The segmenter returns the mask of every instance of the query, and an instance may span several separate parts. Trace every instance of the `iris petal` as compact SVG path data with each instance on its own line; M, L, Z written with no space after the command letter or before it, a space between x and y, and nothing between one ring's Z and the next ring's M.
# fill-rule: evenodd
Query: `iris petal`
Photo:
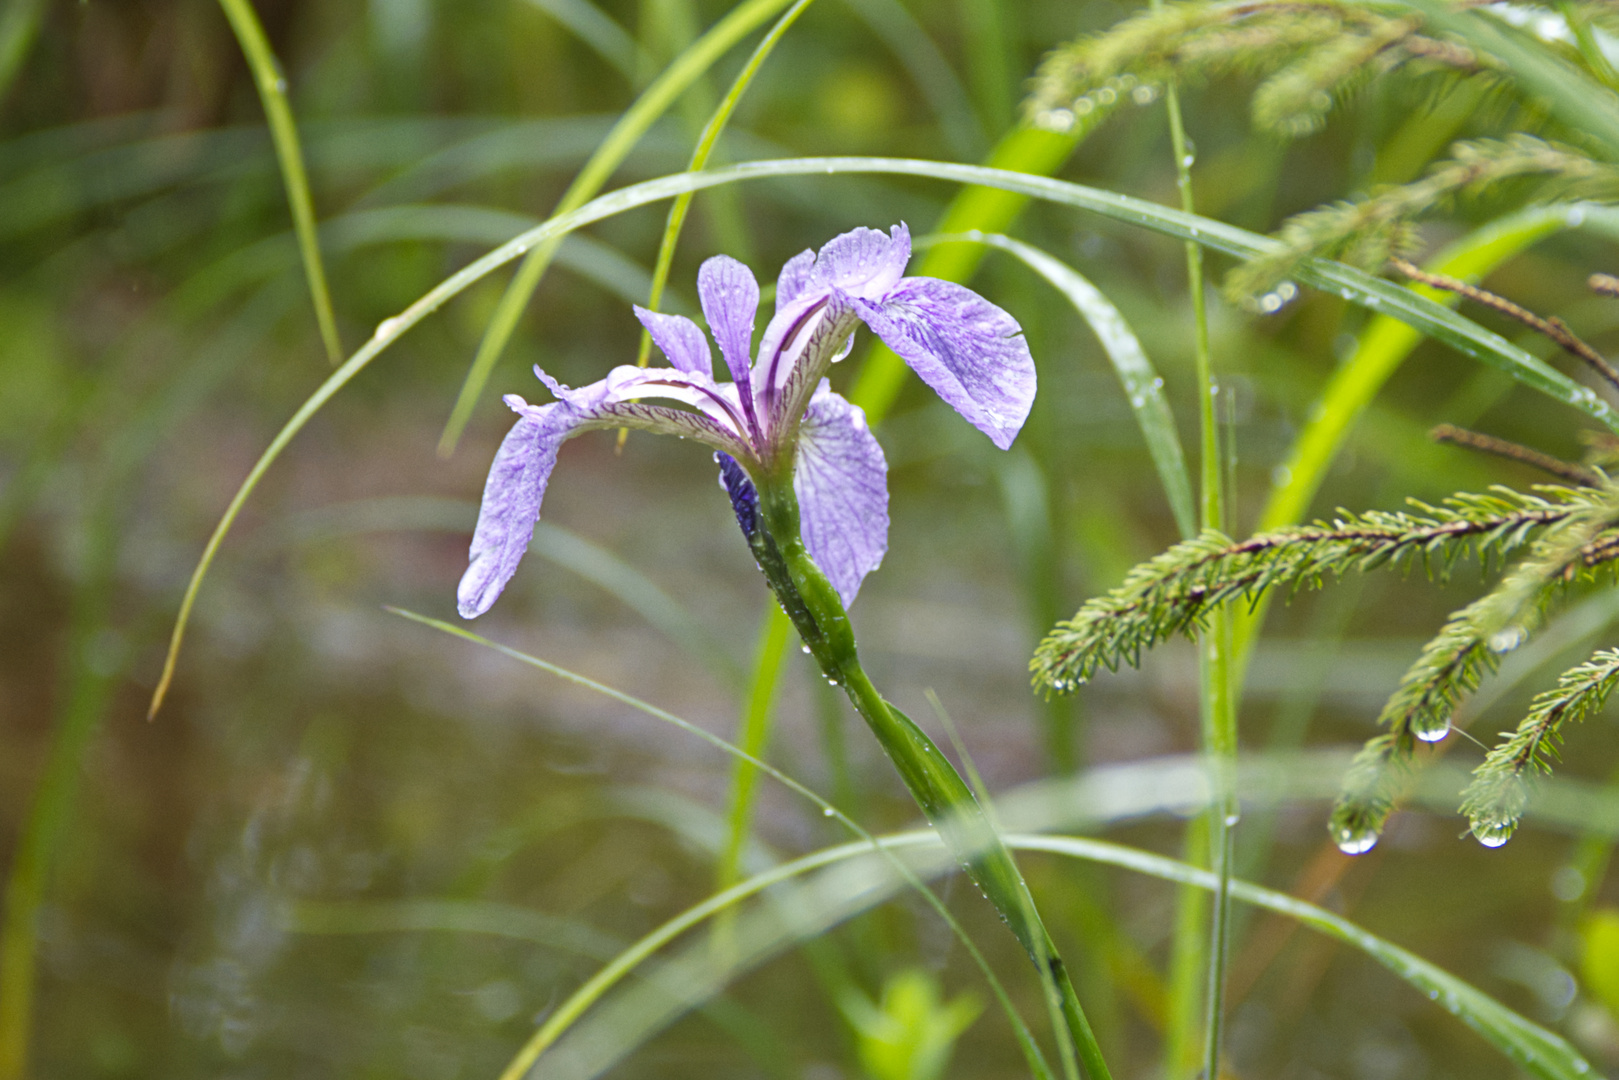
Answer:
M703 312L733 379L746 391L749 373L751 341L760 294L758 285L751 271L737 260L723 255L710 258L703 263L698 276L698 290Z
M824 380L808 407L801 426L793 483L800 508L801 533L807 550L837 590L845 606L852 603L865 576L878 567L886 551L889 520L885 457L869 429L862 410L828 389Z
M1003 450L1009 447L1028 416L1036 391L1036 373L1030 350L1014 317L962 285L931 278L906 278L877 302L857 297L852 302L861 319L939 395Z
M712 355L706 337L697 325L685 317L658 313L635 305L634 312L660 349L676 369L688 373L712 376Z

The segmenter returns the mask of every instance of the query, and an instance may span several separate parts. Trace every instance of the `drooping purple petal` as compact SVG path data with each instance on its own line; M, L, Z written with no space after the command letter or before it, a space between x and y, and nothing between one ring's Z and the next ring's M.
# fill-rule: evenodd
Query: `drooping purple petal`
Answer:
M1018 323L1010 314L961 285L930 278L906 278L877 302L854 297L854 307L860 318L938 394L1003 450L1009 447L1025 421L1035 396L1036 376L1033 360Z
M683 372L712 376L712 356L706 337L697 325L685 317L654 312L636 305L633 309L637 317L650 334L653 340L675 368Z
M750 269L735 259L721 255L706 260L698 272L698 290L703 312L733 379L747 393L752 335L760 294L758 285Z
M503 442L493 462L485 486L479 517L469 553L470 563L459 584L457 594L459 613L468 620L482 614L493 604L515 572L529 544L559 448L581 423L581 414L564 401L534 408L512 395L507 402L523 414Z
M799 502L801 531L808 552L825 573L847 607L854 600L864 576L878 567L886 551L888 525L886 463L881 448L867 426L863 411L828 389L824 381L809 405L801 426L793 486Z
M775 308L777 312L797 298L808 283L811 269L815 261L815 251L807 249L788 260L783 266L779 274L775 299Z

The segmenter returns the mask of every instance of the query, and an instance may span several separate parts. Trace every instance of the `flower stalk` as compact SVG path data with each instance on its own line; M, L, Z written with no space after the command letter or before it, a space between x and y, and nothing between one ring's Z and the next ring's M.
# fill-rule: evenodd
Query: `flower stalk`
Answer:
M937 829L963 869L995 907L1056 993L1070 1039L1087 1077L1103 1080L1111 1075L1061 959L1038 914L1020 871L964 779L924 731L883 697L863 670L849 617L837 591L809 554L800 533L798 504L790 482L759 485L758 527L748 534L749 544L767 581L825 677L841 689L877 739L924 815Z

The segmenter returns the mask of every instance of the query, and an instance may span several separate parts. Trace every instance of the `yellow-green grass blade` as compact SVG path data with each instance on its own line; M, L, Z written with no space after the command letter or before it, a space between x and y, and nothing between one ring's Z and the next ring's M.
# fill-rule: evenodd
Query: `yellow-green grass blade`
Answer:
M551 220L580 208L599 191L647 129L728 50L787 4L789 0L745 0L719 21L671 63L622 116L564 194ZM490 320L440 440L439 451L444 457L452 453L493 370L556 250L554 240L534 244L514 276Z
M1021 195L1089 211L1242 258L1276 249L1277 242L1239 228L1135 198L1049 178L982 167L905 159L846 157L764 161L655 179L609 193L520 235L453 274L394 317L382 322L371 339L323 382L285 424L250 470L210 537L185 591L152 705L155 715L171 682L189 616L206 573L247 498L287 445L331 398L404 333L460 292L506 263L587 224L688 191L742 181L804 175L875 174L906 175L1002 189ZM1521 382L1619 431L1619 413L1596 395L1504 339L1419 294L1341 264L1315 259L1302 263L1296 276L1304 284L1332 291L1346 299L1391 314L1467 355L1508 373Z
M38 33L45 0L10 0L0 18L0 101L20 71Z
M645 59L640 47L627 31L599 7L588 0L527 0L531 5L543 11L571 32L633 84L637 78L637 71Z
M250 0L219 0L252 72L256 88L266 114L283 179L322 341L333 367L342 362L343 353L318 242L313 203L294 118L286 94L286 83Z

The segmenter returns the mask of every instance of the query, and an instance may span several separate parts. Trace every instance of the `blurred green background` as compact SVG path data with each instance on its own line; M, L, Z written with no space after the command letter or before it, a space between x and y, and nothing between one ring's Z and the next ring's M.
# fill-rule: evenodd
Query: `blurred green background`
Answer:
M386 603L449 619L485 469L511 419L498 394L542 397L531 364L575 386L633 359L665 207L628 212L569 240L524 315L454 456L437 456L439 436L508 274L482 281L404 337L311 422L249 502L204 587L166 709L144 719L181 593L209 532L262 448L329 372L262 103L220 5L202 0L7 1L0 34L21 59L0 103L0 848L12 900L39 880L35 967L0 986L32 985L27 1076L495 1077L536 1023L621 946L712 892L731 764L712 749L612 702L383 612ZM1064 299L1020 265L991 252L974 286L1021 320L1040 368L1040 398L1013 452L1001 453L913 384L878 430L891 467L892 548L852 612L876 682L919 720L936 692L995 792L1058 773L1188 752L1198 745L1196 658L1182 641L1049 706L1028 690L1027 657L1045 628L1178 537L1126 399L1093 336ZM337 325L346 353L442 278L543 217L636 94L728 8L706 0L264 0L256 5L299 125ZM567 445L530 559L479 632L646 699L731 738L767 599L703 450L600 433ZM1375 854L1349 861L1328 842L1321 798L1247 816L1237 842L1244 875L1337 909L1571 1037L1598 1065L1619 1066L1619 1022L1581 966L1583 913L1619 900L1602 843L1532 826L1500 852L1455 839L1464 823L1443 809L1402 812ZM1102 0L819 0L786 35L742 100L715 160L858 153L979 162L1013 125L1026 80L1045 51L1137 10ZM959 944L915 898L902 898L766 965L632 1054L616 1076L918 1077L1019 1075L1024 1064ZM1369 1080L1517 1075L1487 1045L1369 960L1269 917L1239 919L1229 1005L1233 1075ZM1541 123L1507 93L1456 103L1454 86L1383 79L1360 88L1320 133L1285 143L1250 126L1246 82L1203 84L1185 98L1198 212L1261 232L1316 204L1414 175L1452 139ZM1356 745L1422 641L1479 590L1470 569L1446 587L1389 574L1277 604L1246 689L1244 748ZM1427 345L1400 371L1339 456L1315 513L1540 478L1426 440L1430 424L1454 421L1577 458L1574 415L1448 351ZM1162 1051L1172 886L1031 856L1026 866L1118 1076L1155 1076ZM1308 293L1268 318L1213 300L1213 348L1235 452L1235 531L1249 530L1294 436L1365 317L1338 299ZM699 195L674 262L665 309L693 313L696 265L717 251L743 258L765 282L789 256L857 225L932 228L954 191L941 183L833 176L759 182ZM1125 314L1163 375L1187 445L1195 446L1190 312L1180 243L1068 209L1033 206L1014 231L1092 278ZM906 826L915 812L865 731L793 651L769 758L878 830ZM1611 241L1569 230L1509 261L1489 285L1614 349L1619 307L1584 293L1586 274L1616 269ZM1178 203L1162 101L1118 109L1059 175L1168 204ZM1598 643L1619 602L1599 594L1488 687L1480 734L1515 724L1533 689ZM678 171L758 33L724 55L638 143L608 187ZM756 861L844 840L819 813L764 783ZM961 882L945 894L1033 1019L1043 1006L992 912ZM1609 718L1570 732L1560 775L1601 782L1619 762ZM1182 821L1165 814L1110 829L1112 838L1178 855ZM894 1024L945 1054L896 1066L874 1047ZM1501 212L1486 198L1426 227L1434 247ZM867 348L864 336L833 382L848 387Z

